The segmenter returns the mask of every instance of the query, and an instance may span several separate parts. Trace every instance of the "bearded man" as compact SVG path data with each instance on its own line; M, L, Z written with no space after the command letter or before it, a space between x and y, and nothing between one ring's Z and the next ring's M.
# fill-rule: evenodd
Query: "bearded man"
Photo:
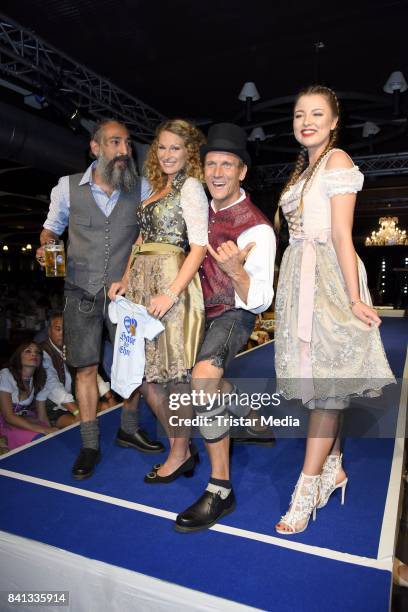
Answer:
M105 326L113 344L115 331L108 315L108 290L111 284L121 279L127 264L132 245L136 241L139 231L136 219L136 210L141 200L147 197L148 183L141 185L131 153L130 135L125 125L115 120L106 120L98 124L90 142L90 149L96 159L83 174L62 177L52 191L49 212L40 236L41 247L37 250L37 260L44 266L44 244L51 239L57 239L68 225L67 271L65 283L64 334L67 363L76 369L76 396L80 410L82 447L72 469L72 476L78 480L91 476L100 457L98 424L96 414L98 401L97 372L100 361L103 330ZM125 402L121 417L121 424L116 440L119 445L151 453L162 452L164 446L159 442L152 442L138 426L137 413L132 404Z

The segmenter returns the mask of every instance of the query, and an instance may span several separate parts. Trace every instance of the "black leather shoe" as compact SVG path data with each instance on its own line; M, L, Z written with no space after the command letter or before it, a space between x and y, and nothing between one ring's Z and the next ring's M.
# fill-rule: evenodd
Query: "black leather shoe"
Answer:
M78 456L72 468L72 475L74 479L80 480L85 479L89 477L93 474L95 467L100 460L101 456L100 451L90 448L81 448Z
M223 517L235 510L235 498L233 489L225 500L222 499L219 493L212 493L206 490L200 498L191 506L177 516L175 527L176 531L185 533L187 532L200 531L208 528L217 523Z
M276 441L275 438L271 432L267 430L255 430L247 426L246 431L249 436L239 437L234 437L233 439L235 444L240 445L257 445L267 447L273 447Z
M138 428L136 432L132 434L127 433L121 429L118 430L116 442L119 446L127 448L134 448L142 452L154 454L163 452L165 449L162 443L158 441L151 441L148 437L145 431L140 428Z

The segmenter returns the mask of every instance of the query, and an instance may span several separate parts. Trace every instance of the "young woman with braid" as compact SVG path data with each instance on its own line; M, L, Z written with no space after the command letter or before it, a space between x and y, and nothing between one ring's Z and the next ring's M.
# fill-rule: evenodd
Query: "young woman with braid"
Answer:
M279 205L289 225L290 243L282 260L276 299L275 365L278 381L278 391L287 399L301 399L303 404L311 409L305 458L301 474L294 491L289 509L276 526L277 533L288 535L301 532L307 527L311 514L326 504L334 490L341 488L343 504L347 477L342 465L340 446L340 413L347 407L352 396L378 394L381 387L394 380L386 359L378 329L381 322L371 304L364 267L353 247L352 228L356 194L362 187L364 177L344 151L334 148L338 131L339 109L335 92L323 86L312 86L300 92L295 101L293 125L295 137L302 147L294 170L281 196Z

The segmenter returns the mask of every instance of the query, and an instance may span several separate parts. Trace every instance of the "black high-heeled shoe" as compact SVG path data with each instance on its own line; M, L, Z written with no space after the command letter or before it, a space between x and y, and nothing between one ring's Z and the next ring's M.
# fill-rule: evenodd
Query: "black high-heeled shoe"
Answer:
M164 484L169 483L173 481L180 476L183 475L186 477L193 477L196 463L198 463L197 459L198 455L191 455L184 463L179 466L179 468L172 473L167 476L160 476L155 469L147 474L144 478L144 482L148 484ZM161 464L157 464L157 468L158 470Z
M191 441L190 446L190 452L192 457L194 457L195 464L199 464L200 462L200 458L198 448ZM163 464L161 463L157 463L152 466L152 471L156 471L157 472Z

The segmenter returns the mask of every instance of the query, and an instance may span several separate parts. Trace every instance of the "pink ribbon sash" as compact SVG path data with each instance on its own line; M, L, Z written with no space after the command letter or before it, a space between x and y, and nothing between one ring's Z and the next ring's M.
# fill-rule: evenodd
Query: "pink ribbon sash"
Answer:
M290 239L290 244L295 244L302 241L302 256L300 276L298 311L297 332L300 343L300 360L301 390L302 400L304 404L314 398L313 374L311 363L310 345L312 334L314 303L314 296L316 273L316 244L326 244L330 237L330 231L322 231L315 235L293 234Z
M310 343L311 339L313 317L316 268L316 243L325 244L328 242L331 233L327 231L323 231L314 236L300 234L291 236L290 241L291 244L301 241L303 242L302 249L302 256L300 278L298 314L298 338L305 342Z

